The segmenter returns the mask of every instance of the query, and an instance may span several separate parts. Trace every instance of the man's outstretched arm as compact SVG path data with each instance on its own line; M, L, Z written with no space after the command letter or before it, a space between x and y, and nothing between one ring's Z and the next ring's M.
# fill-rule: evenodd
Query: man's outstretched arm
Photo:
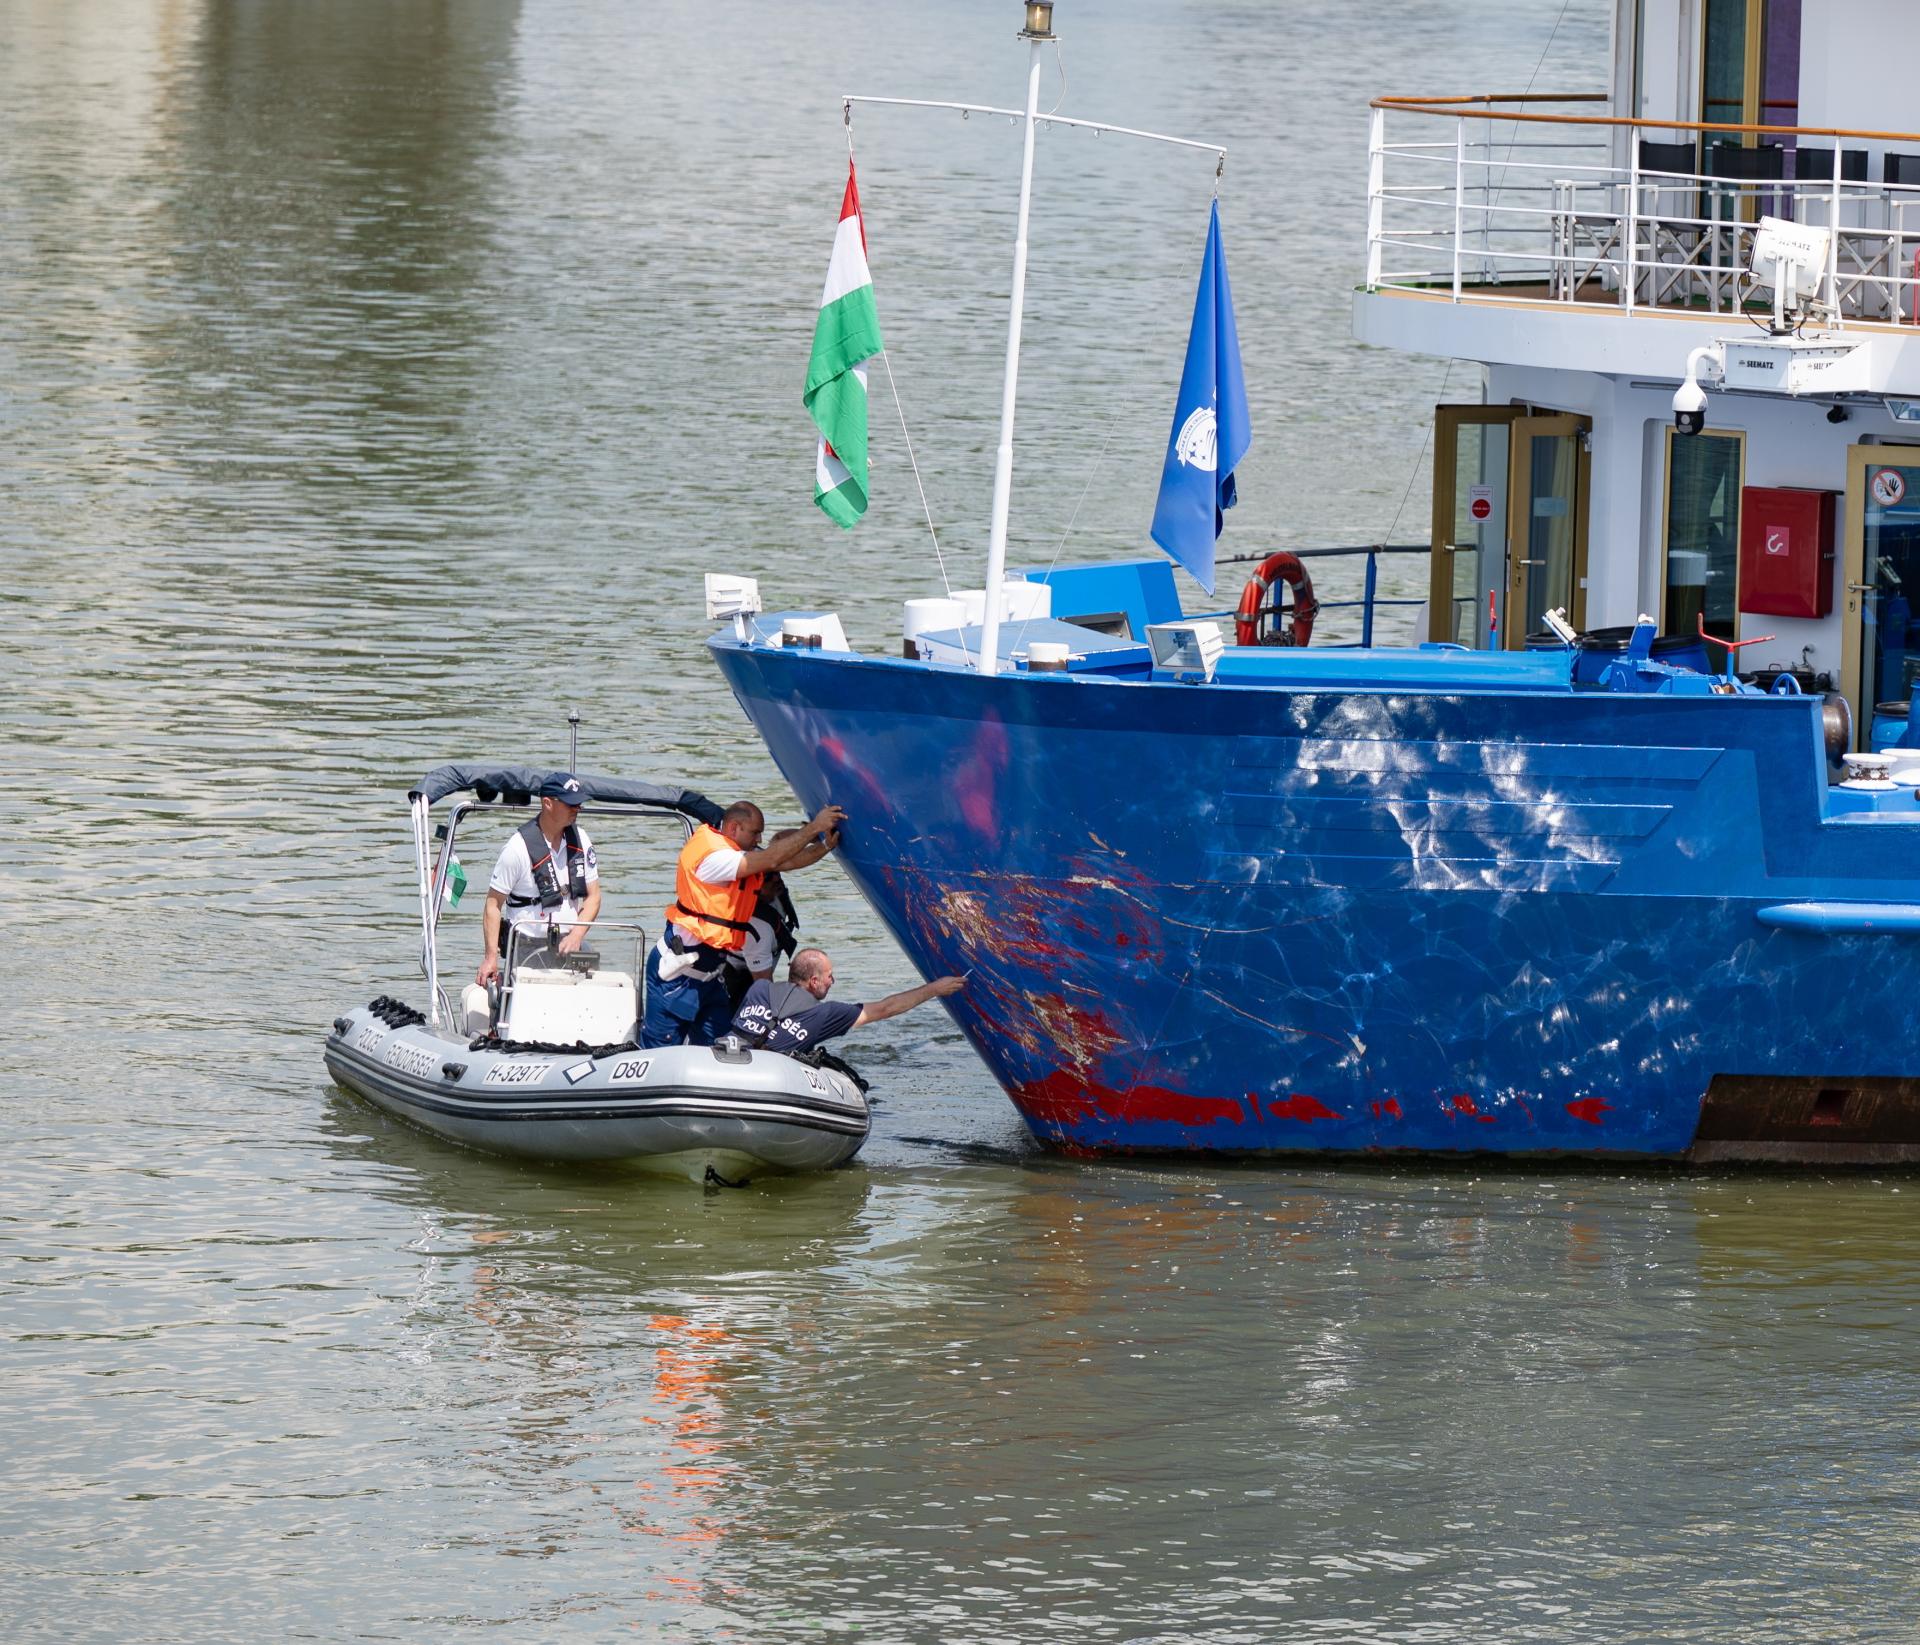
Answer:
M918 987L888 996L876 1002L863 1005L853 1028L899 1016L934 998L953 995L964 986L964 977L950 974Z

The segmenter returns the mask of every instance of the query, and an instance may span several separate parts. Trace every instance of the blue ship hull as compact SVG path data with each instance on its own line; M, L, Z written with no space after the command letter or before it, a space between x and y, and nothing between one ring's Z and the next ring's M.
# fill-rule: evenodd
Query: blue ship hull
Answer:
M841 863L923 973L972 972L953 1014L1039 1139L1070 1151L1502 1153L1856 1161L1920 1158L1913 1003L1920 998L1920 827L1904 815L1830 815L1817 704L1809 699L1176 684L1004 675L745 643L720 635L715 660L805 806L835 801L852 813Z

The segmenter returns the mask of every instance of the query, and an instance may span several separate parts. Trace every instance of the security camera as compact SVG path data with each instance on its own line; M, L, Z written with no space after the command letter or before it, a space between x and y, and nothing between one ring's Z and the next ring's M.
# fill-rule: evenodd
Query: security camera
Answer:
M1690 377L1677 388L1672 401L1676 427L1683 435L1697 435L1703 431L1705 424L1706 394L1698 383Z

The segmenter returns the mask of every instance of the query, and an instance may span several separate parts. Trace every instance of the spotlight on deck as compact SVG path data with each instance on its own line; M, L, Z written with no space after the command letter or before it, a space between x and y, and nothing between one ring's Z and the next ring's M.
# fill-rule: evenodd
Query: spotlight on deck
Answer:
M1830 231L1770 216L1762 216L1755 232L1750 263L1751 274L1756 283L1771 286L1775 295L1771 331L1782 336L1794 331L1820 307L1814 299L1824 279L1831 241Z

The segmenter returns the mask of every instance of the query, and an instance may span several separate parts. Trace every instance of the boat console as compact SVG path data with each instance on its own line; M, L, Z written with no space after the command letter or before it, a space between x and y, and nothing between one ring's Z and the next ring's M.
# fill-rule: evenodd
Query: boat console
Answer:
M640 951L648 933L638 926L599 921L594 924L591 941L599 946L564 955L557 947L558 928L546 935L526 939L516 930L509 935L503 985L491 991L473 982L462 991L462 1018L465 1031L474 1036L495 1032L501 1040L546 1044L615 1045L632 1040L639 1016ZM608 958L616 953L626 969L608 965Z

